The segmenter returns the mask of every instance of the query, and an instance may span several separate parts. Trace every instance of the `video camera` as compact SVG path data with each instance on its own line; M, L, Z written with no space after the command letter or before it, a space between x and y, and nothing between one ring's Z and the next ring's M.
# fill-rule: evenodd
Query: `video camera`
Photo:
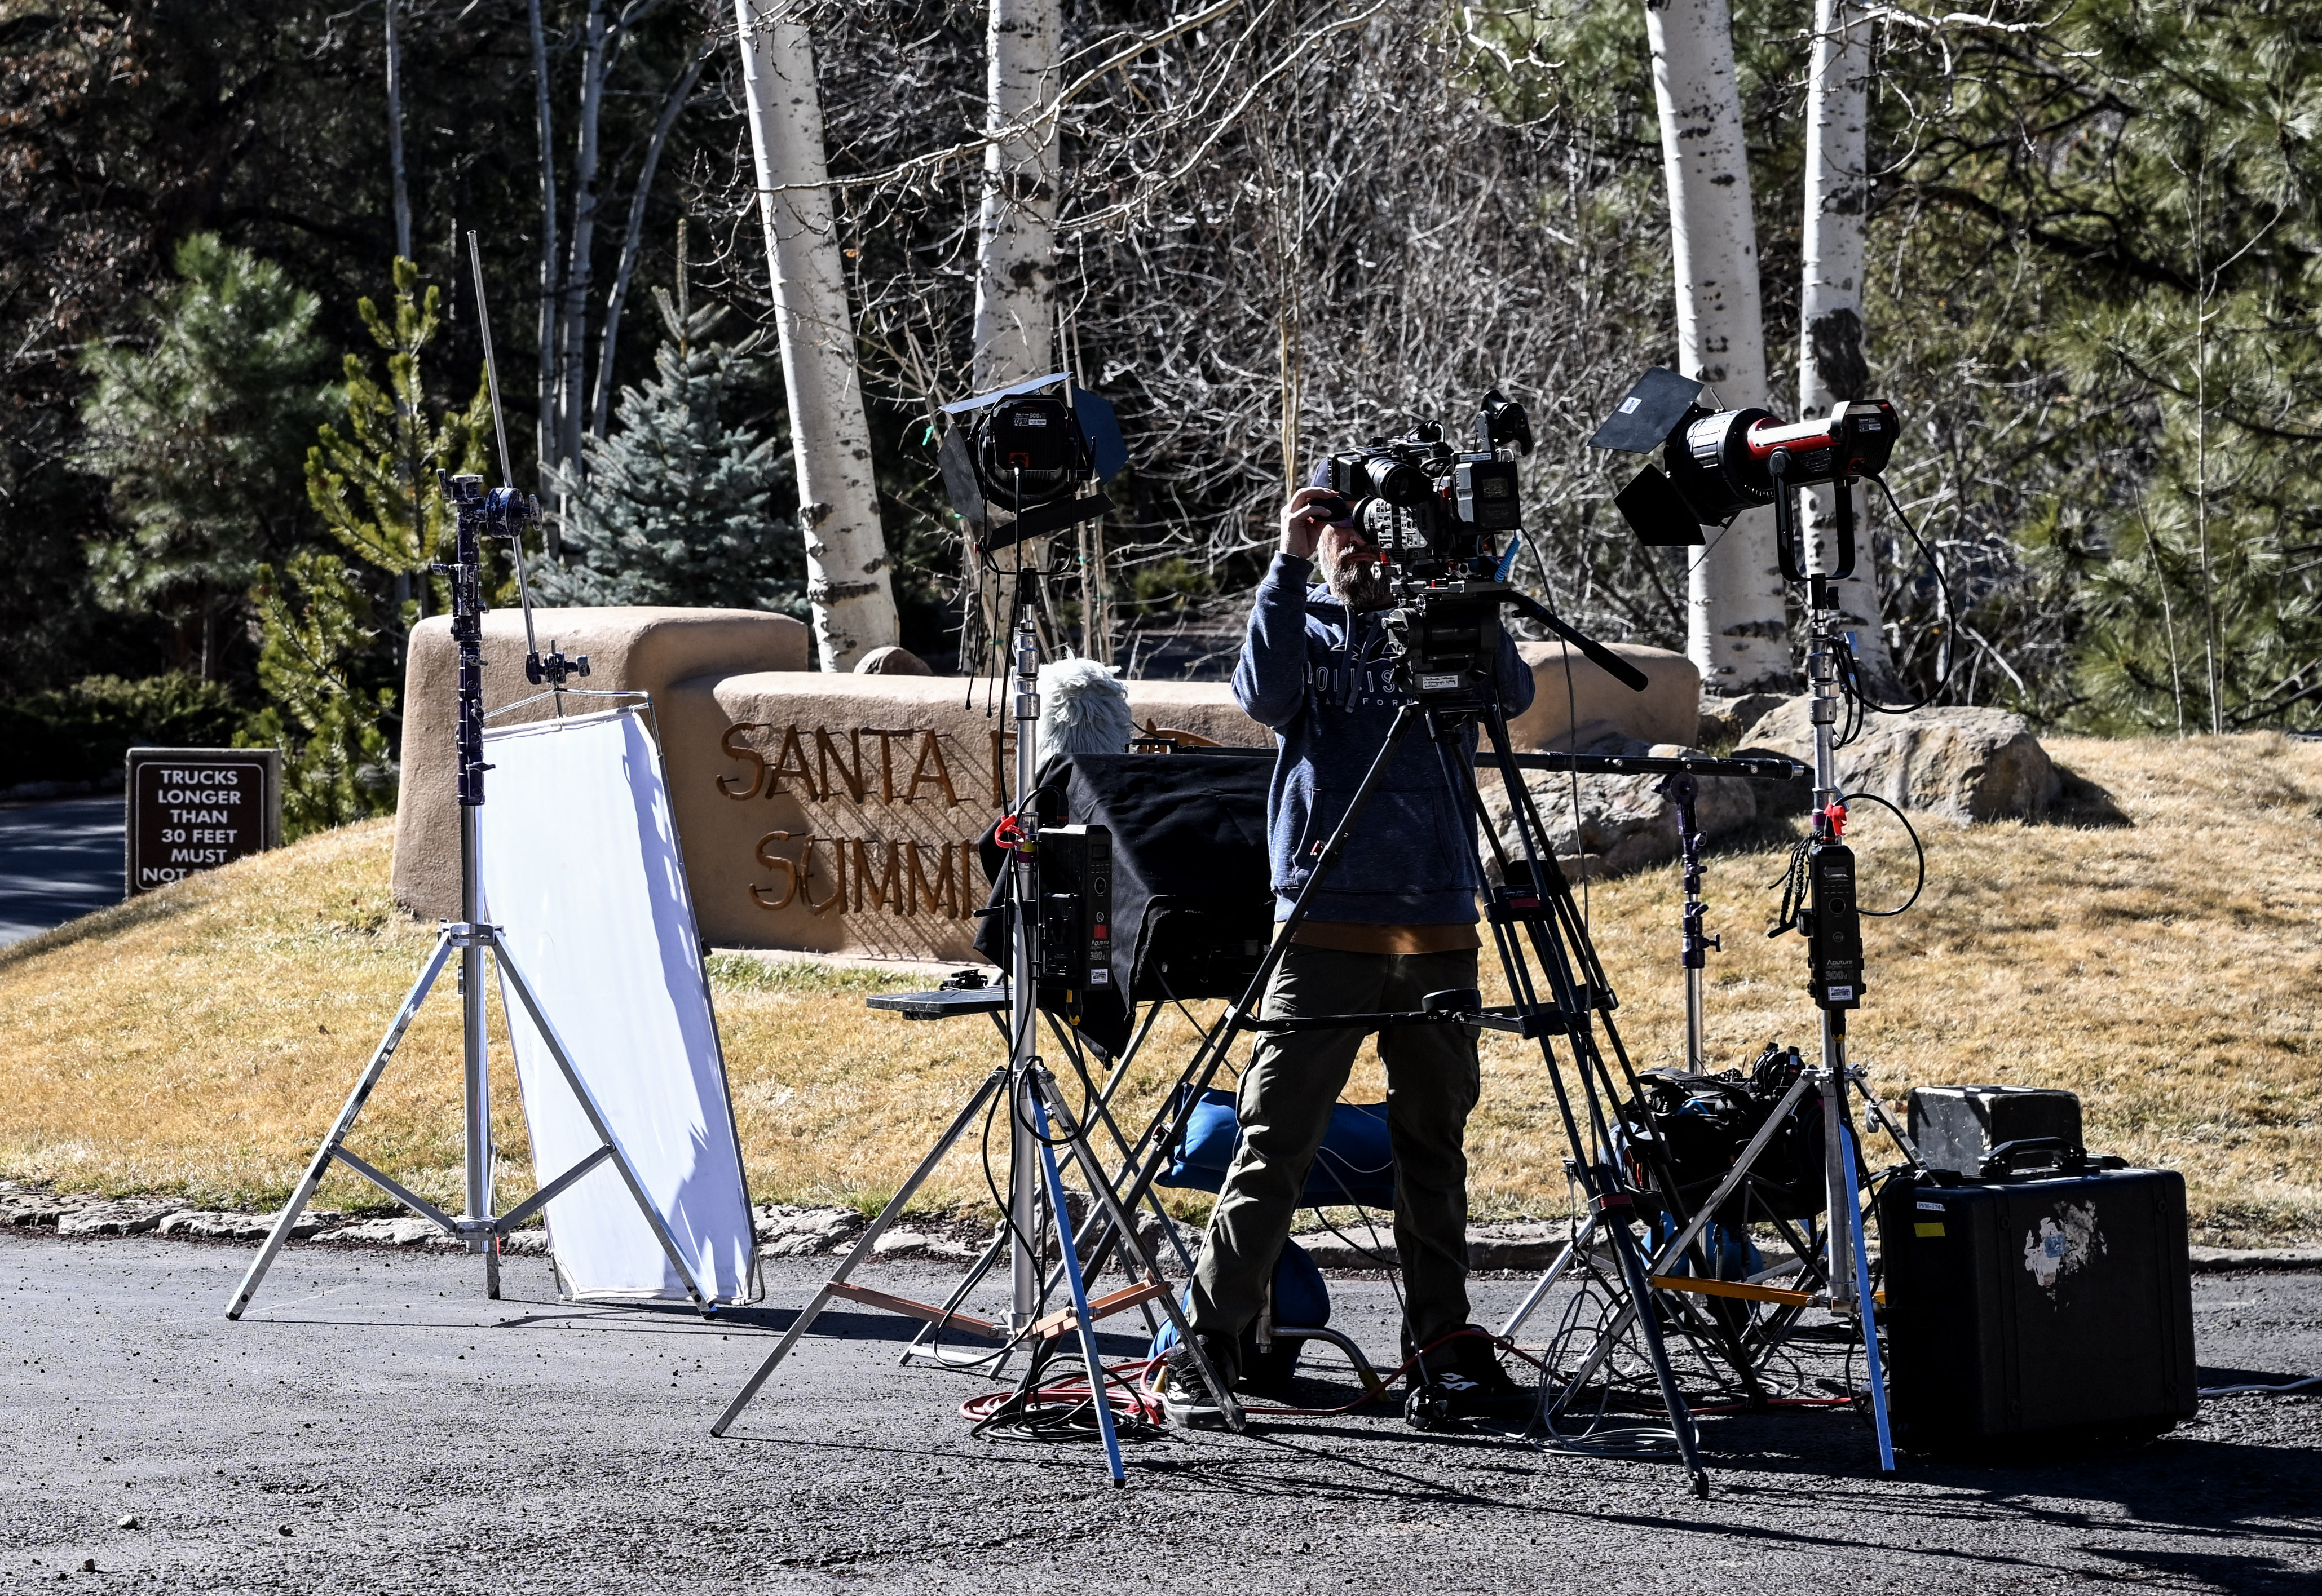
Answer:
M1486 393L1476 417L1473 452L1455 453L1438 422L1422 421L1399 439L1372 439L1358 449L1328 458L1323 485L1344 509L1332 519L1351 519L1380 551L1387 577L1415 595L1449 579L1503 579L1513 549L1504 560L1495 545L1501 534L1521 534L1522 510L1518 468L1501 450L1530 453L1534 441L1523 406L1495 389Z
M1494 388L1483 397L1473 424L1471 451L1456 451L1438 423L1422 420L1398 439L1377 438L1326 460L1322 485L1333 497L1313 506L1334 520L1350 520L1379 551L1383 573L1396 604L1385 618L1399 684L1416 698L1444 709L1476 703L1496 666L1503 608L1513 608L1565 639L1632 690L1643 690L1647 680L1636 669L1568 625L1506 581L1522 538L1522 510L1515 453L1529 453L1534 442L1528 415L1522 406Z
M1127 463L1127 453L1112 408L1102 397L1074 385L1069 372L1056 372L941 407L951 421L939 447L938 463L951 506L975 529L974 540L986 551L1007 547L1025 538L1046 536L1106 514L1111 504L1098 484L1116 477Z

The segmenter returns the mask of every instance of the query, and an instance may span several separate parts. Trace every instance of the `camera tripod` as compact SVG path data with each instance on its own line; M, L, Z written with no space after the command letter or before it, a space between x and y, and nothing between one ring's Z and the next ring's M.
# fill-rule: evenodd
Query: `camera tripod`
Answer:
M1011 616L1012 716L1016 720L1015 806L1002 822L1010 936L1010 982L1002 993L971 988L880 1003L911 1013L911 1003L955 1013L1006 1012L1007 1060L992 1071L769 1353L712 1427L712 1436L723 1436L835 1297L997 1342L999 1354L974 1363L994 1364L1018 1346L1029 1348L1026 1371L1016 1390L987 1421L1041 1402L1041 1371L1062 1336L1076 1332L1091 1409L1113 1484L1124 1484L1126 1474L1094 1326L1106 1316L1157 1303L1186 1342L1193 1342L1182 1309L1089 1142L1089 1124L1074 1115L1038 1053L1041 1013L1038 855L1041 821L1036 802L1040 649L1036 569L1019 566ZM857 1285L850 1279L926 1180L972 1126L999 1104L1009 1115L1010 1157L1001 1236L943 1305L928 1304ZM1087 1290L1102 1261L1086 1266L1069 1215L1059 1154L1078 1170L1093 1200L1090 1222L1125 1240L1138 1283L1092 1300ZM1010 1308L998 1324L965 1314L960 1305L1004 1245L1010 1262ZM1089 1117L1111 1123L1107 1100L1126 1066L1121 1065L1105 1090L1091 1094ZM1052 1226L1059 1254L1053 1270L1042 1270L1038 1240ZM1044 1315L1043 1309L1060 1281L1069 1292L1071 1307ZM1227 1395L1229 1422L1239 1430L1242 1416ZM1224 1388L1203 1359L1214 1390Z
M498 926L482 922L479 912L480 813L484 794L481 639L481 542L485 534L519 538L531 506L508 488L486 495L480 478L462 476L443 484L457 512L453 561L435 568L449 578L453 597L453 634L458 648L457 795L461 822L462 918L441 925L435 946L233 1296L226 1317L239 1319L333 1163L344 1165L484 1258L487 1296L499 1297L499 1245L510 1233L602 1163L612 1163L692 1300L706 1314L715 1310L529 984L511 957ZM347 1149L345 1142L420 1008L456 951L462 1015L465 1208L455 1218ZM599 1141L598 1148L503 1214L494 1214L485 972L487 953L529 1017ZM535 649L526 665L550 672L560 688L569 666L560 652L544 663Z

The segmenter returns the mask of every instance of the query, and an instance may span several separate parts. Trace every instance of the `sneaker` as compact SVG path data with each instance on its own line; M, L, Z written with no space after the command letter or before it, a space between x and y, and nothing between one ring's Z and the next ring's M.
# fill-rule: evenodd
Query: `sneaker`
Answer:
M1512 1379L1499 1362L1495 1342L1488 1333L1472 1325L1462 1327L1467 1332L1436 1348L1407 1375L1406 1419L1417 1429L1448 1428L1466 1420L1480 1419L1520 1422L1529 1418L1535 1402L1535 1392Z
M1225 1425L1225 1417L1218 1394L1212 1388L1189 1346L1182 1343L1171 1345L1166 1354L1163 1412L1169 1422L1188 1427ZM1201 1348L1221 1380L1230 1382L1237 1373L1230 1342L1225 1338L1203 1335L1199 1337Z

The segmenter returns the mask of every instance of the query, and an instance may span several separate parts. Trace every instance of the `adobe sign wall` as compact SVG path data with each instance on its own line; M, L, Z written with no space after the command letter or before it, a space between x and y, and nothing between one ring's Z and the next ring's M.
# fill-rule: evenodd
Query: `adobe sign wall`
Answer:
M974 913L987 897L974 844L1003 802L1015 752L1012 725L992 684L947 678L836 675L805 670L806 628L786 618L744 612L657 609L535 611L542 646L591 655L590 687L652 692L675 815L701 934L712 946L782 949L887 958L973 960ZM413 635L395 878L398 901L428 918L457 914L457 820L450 770L453 652L445 623L427 621ZM1271 735L1239 710L1226 684L1135 682L1129 685L1135 716L1233 744L1266 745ZM1654 676L1659 691L1614 705L1649 741L1690 741L1698 682L1687 661L1663 651L1623 649ZM526 698L520 616L498 610L485 617L487 707ZM1546 703L1518 728L1521 743L1543 747L1569 730L1561 650L1535 662ZM1681 700L1685 735L1662 736L1654 722L1680 718L1662 699ZM1583 689L1579 720L1610 700ZM546 703L491 724L553 715ZM599 707L577 698L571 713Z

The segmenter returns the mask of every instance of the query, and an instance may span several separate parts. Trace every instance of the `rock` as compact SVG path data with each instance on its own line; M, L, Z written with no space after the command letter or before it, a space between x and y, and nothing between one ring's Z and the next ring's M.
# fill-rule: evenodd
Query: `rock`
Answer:
M1659 791L1664 777L1653 774L1578 777L1578 822L1574 813L1575 778L1562 771L1527 771L1524 778L1558 859L1599 878L1650 867L1676 858L1679 852L1678 808ZM1752 783L1737 778L1702 778L1696 803L1696 823L1705 840L1723 836L1750 824L1759 812ZM1512 854L1518 847L1511 802L1504 789L1493 786L1485 792L1487 820ZM1698 753L1696 750L1668 744L1647 744L1618 736L1597 742L1584 752L1665 757Z
M135 1515L124 1515L117 1520L117 1528L125 1530L133 1530L142 1527L140 1521Z
M445 1235L433 1221L416 1217L379 1218L357 1223L326 1232L321 1239L334 1244L347 1243L406 1246L434 1243L449 1246L464 1245Z
M503 1238L501 1248L502 1255L530 1256L549 1256L552 1251L549 1236L544 1229L527 1229L517 1232Z
M867 1222L853 1209L839 1208L801 1208L784 1205L766 1205L754 1209L755 1231L763 1254L775 1257L816 1255L836 1252L852 1241Z
M1869 715L1858 739L1836 753L1842 789L1868 791L1902 807L1971 822L2044 816L2062 791L2063 781L2022 716L1995 708L1939 706L1900 716ZM1764 716L1750 732L1750 743L1808 761L1814 757L1810 698L1799 696Z
M252 1242L263 1241L279 1220L279 1212L255 1214L215 1210L180 1210L166 1215L155 1228L158 1234L196 1239ZM307 1239L343 1221L343 1216L336 1210L309 1209L303 1211L289 1233L294 1239Z
M1607 735L1621 735L1646 743L1683 742L1696 735L1700 703L1700 672L1685 655L1644 645L1616 642L1606 647L1647 678L1647 689L1635 693L1564 643L1550 641L1519 643L1518 653L1532 674L1535 690L1531 707L1510 723L1511 743L1519 750L1566 750L1584 748Z
M882 1234L873 1249L875 1255L883 1259L929 1259L972 1260L981 1255L983 1245L957 1238L945 1231L912 1226L896 1225Z
M900 645L886 645L871 651L861 658L854 669L859 674L930 676L935 674L928 663L914 653Z
M1732 746L1749 733L1761 718L1787 701L1787 695L1773 693L1749 693L1729 698L1705 695L1701 700L1697 740L1705 746Z
M55 1223L61 1236L96 1236L140 1234L156 1228L164 1218L178 1210L177 1205L145 1199L133 1199L94 1202L61 1214Z
M0 1195L0 1222L21 1227L51 1227L57 1225L61 1216L85 1204L77 1199L36 1191L18 1190Z

